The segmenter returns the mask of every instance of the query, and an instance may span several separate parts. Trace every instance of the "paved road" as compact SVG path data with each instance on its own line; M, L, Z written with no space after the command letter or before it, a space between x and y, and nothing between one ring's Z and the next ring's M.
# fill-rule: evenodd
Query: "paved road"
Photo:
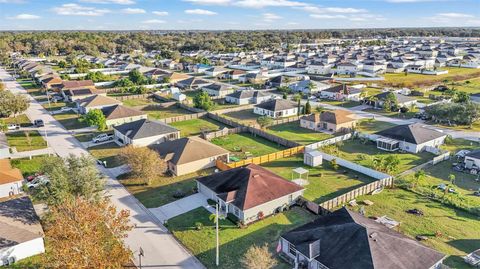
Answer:
M204 267L195 257L190 254L181 246L161 223L133 196L117 181L112 178L108 170L102 167L98 166L99 170L107 176L107 183L106 190L111 199L112 203L119 209L126 209L130 211L131 215L131 223L136 226L129 234L125 242L134 253L135 262L138 266L137 254L140 247L144 250L145 255L142 259L142 265L145 268L182 268L195 269ZM29 95L27 97L32 101L26 114L30 120L39 119L43 119L47 133L46 138L53 149L59 156L64 157L70 154L78 155L85 154L89 154L75 138L57 121L34 99ZM15 93L26 94L26 92L4 69L0 68L0 79L6 84L6 88Z

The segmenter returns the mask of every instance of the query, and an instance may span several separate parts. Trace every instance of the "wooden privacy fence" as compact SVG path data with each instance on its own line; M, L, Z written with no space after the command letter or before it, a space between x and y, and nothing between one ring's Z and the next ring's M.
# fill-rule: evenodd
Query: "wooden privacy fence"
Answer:
M338 207L346 204L357 197L368 194L372 193L374 190L385 187L392 187L394 183L394 177L390 177L388 178L384 178L360 187L349 192L319 204L319 214L325 214Z
M183 115L167 118L162 119L158 119L158 121L168 124L171 123L176 122L189 120L196 119L203 117L206 115L206 112L202 112L202 113L189 114Z
M201 137L206 140L209 141L215 138L220 137L226 136L228 135L240 133L248 131L248 128L246 127L236 127L231 129L225 128L223 129L218 131L214 131L209 133L203 134L201 134Z
M303 154L304 146L299 146L297 147L291 148L273 153L260 156L236 162L226 164L219 160L217 160L217 167L221 170L226 170L251 164L261 164L288 157L301 153Z
M130 95L116 96L110 96L108 97L112 97L120 101L135 99L148 98L152 96L153 95L146 93L148 94L134 94Z

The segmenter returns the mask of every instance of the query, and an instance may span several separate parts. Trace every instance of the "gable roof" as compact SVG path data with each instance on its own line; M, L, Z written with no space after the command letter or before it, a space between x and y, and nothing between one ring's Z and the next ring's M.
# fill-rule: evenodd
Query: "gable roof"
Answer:
M105 116L107 120L118 119L129 117L131 117L145 115L146 113L121 105L116 105L110 107L102 108L102 111Z
M309 223L288 232L281 237L294 245L297 250L309 258L309 245L319 240L319 255L313 258L329 268L346 269L381 269L385 268L396 269L430 268L443 259L445 255L427 247L373 220L345 208L341 208L331 214L320 217Z
M114 98L108 97L101 95L94 95L76 101L80 106L85 107L92 107L103 106L120 104L122 103L118 100Z
M295 108L298 106L296 104L288 100L282 99L275 99L273 100L267 101L256 105L256 107L271 111L278 111L285 110Z
M422 124L418 123L413 123L415 124L399 125L395 126L391 128L378 132L375 134L397 140L415 144L421 144L447 135L438 131L425 128Z
M141 119L136 121L135 121L116 126L112 127L117 131L131 139L138 139L177 132L178 130L164 123L159 122L155 121L151 121L147 119Z
M154 150L158 152L161 157L172 163L176 165L183 164L195 161L202 159L209 158L229 153L230 152L224 149L205 140L198 137L187 137L169 141L167 141L160 144L154 145L150 145L149 147Z
M340 84L335 86L322 90L322 92L325 92L338 93L350 95L348 94L357 94L361 93L361 90L351 87L348 86L344 84Z
M43 237L43 230L38 217L34 209L32 202L28 196L8 200L6 201L0 202L0 249L14 246L24 242Z
M239 90L227 95L229 97L240 99L249 98L256 98L269 96L264 92L262 91L249 90Z
M235 168L217 173L197 179L197 181L204 185L216 193L219 198L227 202L230 202L241 210L245 210L285 196L304 189L302 187L285 179L262 167L254 164L249 164L248 166Z
M393 92L392 93L394 94L397 100L397 102L401 104L404 103L416 100L416 99L411 97L400 94ZM375 95L376 96L378 100L385 100L388 94L392 92L382 92L382 93Z
M69 89L63 90L66 95L70 96L74 96L89 95L101 93L102 92L98 90L93 88L75 88L73 89Z
M212 84L207 85L203 87L203 88L218 92L223 91L231 90L231 88L223 84L212 83Z
M76 88L89 87L94 86L94 84L92 80L82 80L80 81L63 81L63 88L65 89Z
M480 149L476 149L478 150L474 150L465 155L467 157L475 158L476 159L480 159Z
M326 122L334 124L340 124L355 121L354 114L346 110L336 109L338 110L330 111L325 111L321 113L316 113L308 115L302 117L302 121L303 120L314 122Z
M3 184L21 181L24 179L20 170L12 167L9 159L0 159L0 185Z

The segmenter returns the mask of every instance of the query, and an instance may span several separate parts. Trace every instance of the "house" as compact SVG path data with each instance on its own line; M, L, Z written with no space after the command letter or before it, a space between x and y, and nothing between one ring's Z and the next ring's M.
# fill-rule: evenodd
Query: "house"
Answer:
M172 140L180 138L180 132L176 129L164 123L155 121L151 121L147 119L141 119L139 120L130 122L115 126L113 126L115 138L121 143L126 145L129 144L136 146L145 146L153 144L158 144L163 142Z
M270 79L267 83L268 84L272 87L287 87L291 84L297 80L294 78L281 75L279 76L277 76Z
M211 82L195 77L191 77L183 80L181 80L175 83L176 86L183 89L196 89L201 88L210 84L211 84Z
M283 99L275 99L268 101L255 105L253 112L258 115L263 116L267 116L272 118L276 118L294 116L298 114L298 108L297 104L296 104L291 101Z
M219 66L215 66L208 69L204 72L207 76L216 77L220 75L229 71L229 70Z
M464 163L466 168L480 170L480 149L476 150L474 150L470 152L465 155Z
M225 96L234 92L234 89L224 84L213 83L202 87L203 92L204 91L207 92L210 96L214 96L225 97Z
M92 80L82 80L80 81L63 81L62 83L61 90L66 91L74 89L82 89L86 88L95 89L95 86Z
M182 73L174 72L173 73L165 76L166 80L168 80L168 82L174 84L180 81L190 78L190 76L186 74Z
M335 100L340 101L360 101L361 99L361 90L357 88L351 87L344 84L340 84L320 91L319 93L319 97L325 99Z
M165 142L160 144L152 145L149 147L158 152L161 157L167 161L168 169L171 173L177 176L183 175L191 173L216 166L216 161L221 160L225 162L229 159L229 152L222 148L196 136L191 136L193 137L182 138Z
M332 65L327 63L315 61L307 65L306 70L308 74L322 75L326 75L331 73Z
M75 101L78 109L79 113L84 114L88 113L90 110L108 108L106 107L111 107L122 104L122 102L114 98L109 97L101 95L93 95L82 99L78 99Z
M367 269L439 269L445 256L441 253L425 246L418 242L377 222L358 213L349 210L345 208L341 208L330 214L318 218L313 221L292 230L282 235L279 241L278 249L293 260L295 268Z
M226 79L236 80L241 79L239 78L243 76L247 73L243 70L232 70L222 74L221 77L221 78Z
M0 159L6 159L11 157L10 151L10 147L6 136L4 132L0 132Z
M300 118L300 127L316 131L322 131L337 132L350 131L355 128L357 121L355 114L350 112L346 110L342 110L338 109L333 111L325 111L319 114L317 113L304 116Z
M16 195L23 192L22 189L24 179L20 170L11 166L10 159L0 159L0 198L2 198L11 196Z
M419 123L413 123L415 124L398 125L393 127L376 133L377 137L376 140L377 148L387 151L392 151L401 150L413 153L418 153L426 150L429 148L437 148L443 144L447 135L445 133L429 129Z
M0 202L0 266L12 264L26 258L45 252L44 243L43 239L44 235L40 221L34 209L32 202L28 196L17 198Z
M304 188L291 181L289 181L262 167L255 164L250 164L244 167L240 167L216 173L197 179L198 192L203 194L208 198L218 202L221 213L226 214L230 213L236 216L242 224L246 224L263 218L288 208L296 202L299 197L303 194Z
M261 84L265 83L268 79L267 75L266 77L263 71L258 73L248 73L243 76L239 79L240 82L245 83L257 84Z
M411 107L411 106L416 104L417 100L414 98L407 96L394 92L384 92L379 94L375 95L375 100L376 100L373 105L375 108L379 108L383 107L384 104L387 97L390 93L393 93L397 102L398 107Z
M290 89L294 92L300 92L304 94L313 94L318 92L329 88L331 86L328 84L317 81L309 80L303 80L294 83L289 86Z
M97 90L92 80L84 80L82 81L63 81L60 87L61 93L64 99L68 101L72 102L76 100L97 94L101 94L106 95L106 92Z
M59 76L55 75L51 74L53 75L49 75L41 79L41 83L43 88L49 90L53 88L60 88L63 83L63 81Z
M362 70L362 65L358 64L359 65L352 63L348 62L345 62L337 64L335 72L338 74L354 74Z
M148 115L146 113L118 104L117 105L104 107L101 109L103 114L105 115L107 128L109 127L140 120L143 119L147 119Z
M272 98L272 96L262 91L248 90L239 90L225 96L225 101L229 103L233 103L238 105L253 104L257 104L262 103Z

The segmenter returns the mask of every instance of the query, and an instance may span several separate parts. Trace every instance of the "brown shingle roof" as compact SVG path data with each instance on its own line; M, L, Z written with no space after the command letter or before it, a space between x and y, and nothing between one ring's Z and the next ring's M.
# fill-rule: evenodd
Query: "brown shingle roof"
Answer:
M224 149L205 140L198 137L187 137L165 142L155 145L151 145L150 147L158 152L161 157L172 163L176 165L183 164L207 158L209 158L229 153L230 152Z
M340 110L329 111L325 111L320 114L316 113L301 117L304 121L305 120L317 123L320 122L326 122L334 124L340 124L355 121L354 114L348 111L338 109Z
M206 176L198 179L198 181L216 193L220 199L231 203L242 210L249 209L268 202L302 190L303 187L285 179L262 167L254 164L251 164L245 167L240 167Z
M9 159L0 159L0 184L4 184L13 182L22 181L23 177L21 172L19 169L15 168L12 167Z
M80 106L85 107L93 107L110 105L121 104L119 100L101 95L93 95L95 96L90 96L77 101Z
M65 89L78 88L85 87L89 87L94 86L94 84L92 80L83 80L79 81L63 81L63 88Z
M131 117L145 115L145 113L131 108L126 107L122 105L116 105L111 107L103 108L102 111L105 116L107 120L118 119L129 117Z

